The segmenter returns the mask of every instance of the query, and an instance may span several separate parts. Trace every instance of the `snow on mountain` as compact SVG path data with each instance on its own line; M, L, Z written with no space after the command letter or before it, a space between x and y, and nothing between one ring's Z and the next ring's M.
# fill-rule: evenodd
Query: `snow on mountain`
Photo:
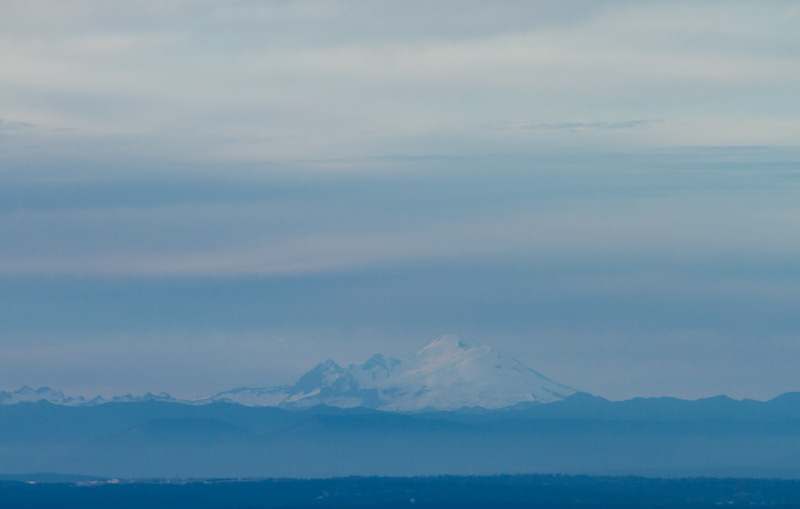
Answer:
M92 406L107 403L124 403L154 401L191 404L202 404L214 402L209 397L205 400L185 400L177 399L164 392L157 394L147 393L143 395L136 396L128 394L107 399L99 396L89 399L82 396L75 397L65 396L63 392L54 390L48 387L42 387L38 389L34 389L26 385L15 391L0 391L0 405L8 405L26 402L33 403L44 401L57 405L72 406ZM263 391L267 389L249 389L253 391ZM241 404L248 404L244 400ZM240 402L231 400L230 402Z
M12 392L0 391L0 404L15 404L25 402L34 403L44 401L57 405L72 406L92 406L110 402L121 403L149 401L156 401L190 403L188 401L180 400L173 398L168 394L163 392L156 395L149 393L142 396L133 396L130 394L115 397L109 400L99 396L89 399L82 396L75 397L65 396L63 392L54 390L48 387L42 387L38 389L34 389L26 385L17 390Z
M343 368L331 359L319 364L304 375L292 386L257 388L242 387L197 400L178 400L165 393L140 396L125 395L106 400L100 397L92 399L65 397L62 393L48 388L32 389L26 386L13 392L0 391L0 404L43 401L64 405L93 405L111 402L163 401L199 405L222 402L254 406L276 406L286 408L305 408L322 405L344 408L362 407L388 411L454 410L465 407L501 408L522 404L547 403L560 400L576 392L571 388L554 382L516 360L507 358L491 348L484 346L471 346L455 336L444 336L435 340L404 361L375 354L363 364Z
M532 404L554 402L575 393L573 389L550 380L516 360L506 358L491 348L483 346L470 346L455 336L444 336L432 342L405 361L376 354L361 365L352 365L345 369L332 360L321 363L300 378L295 385L261 389L242 388L212 396L209 401L231 401L254 406L278 406L286 408L304 408L321 405L345 408L362 407L391 411L452 410L467 407L502 408L524 403Z
M378 389L387 396L380 408L384 410L411 411L429 408L447 410L473 406L488 408L500 408L523 403L547 403L559 400L574 393L573 389L554 382L514 359L507 359L490 347L482 346L469 346L454 336L445 336L434 341L418 352L391 375L375 384Z
M192 401L193 404L224 403L233 403L248 406L277 406L291 395L291 386L279 386L277 387L255 388L242 387L216 394L208 398Z
M575 393L573 389L555 382L513 359L508 359L489 347L468 345L456 336L444 336L434 341L405 361L376 355L362 365L352 365L345 370L331 361L319 365L301 379L293 395L278 404L285 407L310 406L321 404L342 407L360 406L389 411L452 410L465 407L501 408L524 403L546 403L556 401ZM325 373L326 377L320 377L318 373Z
M75 397L67 397L61 391L57 391L47 387L42 387L38 389L34 389L26 385L13 392L0 391L0 404L15 404L23 402L33 402L46 401L53 404L71 406L80 406L98 404L97 398L90 400L86 400L83 396Z
M157 401L164 402L172 402L189 403L189 401L176 399L164 392L157 394L153 394L149 392L142 396L134 396L130 394L114 397L110 400L104 400L103 402L125 403L132 402Z

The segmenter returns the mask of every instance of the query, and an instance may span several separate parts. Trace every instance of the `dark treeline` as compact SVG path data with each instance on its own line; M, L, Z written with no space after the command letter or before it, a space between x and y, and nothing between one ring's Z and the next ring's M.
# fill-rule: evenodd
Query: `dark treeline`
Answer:
M330 507L500 508L545 507L620 508L659 507L706 508L732 505L737 506L800 507L800 481L757 479L724 479L702 478L670 479L548 475L506 475L489 477L446 476L409 478L364 477L306 480L278 479L251 481L203 480L179 482L159 481L87 485L60 483L30 483L7 481L0 482L0 506L10 509L69 508L208 508L273 508Z

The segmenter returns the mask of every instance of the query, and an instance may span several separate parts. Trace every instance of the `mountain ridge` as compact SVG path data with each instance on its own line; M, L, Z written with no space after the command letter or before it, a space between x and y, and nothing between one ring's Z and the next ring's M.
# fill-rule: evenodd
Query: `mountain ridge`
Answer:
M344 408L360 407L397 412L416 412L428 410L454 410L466 407L477 407L491 409L511 407L522 404L533 405L559 401L577 392L572 388L553 381L515 359L509 359L488 346L474 346L453 335L445 335L436 339L408 358L403 360L376 353L361 365L352 364L345 368L330 359L318 364L299 378L295 384L261 388L241 387L194 400L175 399L167 393L119 396L109 399L65 396L62 392L45 387L35 390L27 386L13 392L0 391L0 404L42 401L69 406L89 406L113 402L163 401L197 405L224 402L252 406L273 406L299 409L322 405Z
M0 406L0 471L7 473L54 471L110 477L323 477L357 475L439 475L542 471L582 473L592 475L620 474L675 475L800 476L800 393L789 393L765 402L712 397L691 401L668 398L639 398L618 402L580 392L561 401L520 409L403 413L372 410L360 407L346 409L319 405L307 408L251 407L227 403L189 405L155 400L87 406L55 405L45 401Z

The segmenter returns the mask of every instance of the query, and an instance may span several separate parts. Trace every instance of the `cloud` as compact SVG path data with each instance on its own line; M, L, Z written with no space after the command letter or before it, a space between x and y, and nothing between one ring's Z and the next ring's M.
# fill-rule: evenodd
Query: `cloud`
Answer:
M34 128L37 127L35 124L27 122L17 121L8 121L0 118L0 131L15 131Z
M635 129L641 129L650 127L650 126L664 122L664 120L626 120L628 121L605 122L569 122L551 123L529 124L524 128L533 129L578 132L606 130Z
M546 261L572 256L612 263L617 257L629 260L672 260L677 264L729 256L780 256L800 250L795 236L789 233L798 217L796 202L784 191L794 184L785 172L792 152L716 150L713 160L707 150L634 156L582 157L570 163L485 157L471 167L460 158L406 158L372 161L360 172L332 177L318 169L312 173L253 178L246 169L238 177L232 167L228 178L185 178L177 174L148 180L129 175L101 186L93 181L51 182L37 177L8 186L0 213L0 274L103 276L229 276L330 273L369 267L405 266L423 262L459 262L481 258L489 262L521 257ZM740 184L740 167L758 163L761 191ZM742 163L709 175L708 164L730 164L738 158ZM406 171L369 172L369 165L401 167Z
M791 22L796 16L788 4L713 3L567 2L510 2L488 6L475 2L369 2L355 8L347 2L306 0L294 2L185 2L111 9L96 1L73 1L43 17L48 2L14 3L1 22L0 111L10 118L21 118L47 129L74 128L36 141L51 160L95 161L139 157L176 161L264 161L434 153L461 155L537 152L571 144L573 151L605 147L650 148L694 140L694 144L785 144L799 118L786 110L800 84L800 72L790 51L799 37ZM479 126L511 125L530 118L531 129L484 129Z

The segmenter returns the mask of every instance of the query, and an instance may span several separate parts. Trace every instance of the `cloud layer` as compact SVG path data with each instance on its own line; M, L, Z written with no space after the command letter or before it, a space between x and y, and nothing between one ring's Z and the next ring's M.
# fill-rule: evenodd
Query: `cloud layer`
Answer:
M476 2L250 2L170 2L169 7L148 3L111 9L101 1L11 2L1 23L0 117L7 123L34 124L38 130L2 137L2 156L11 163L30 156L24 149L35 145L40 157L108 161L118 157L188 161L255 161L396 154L479 154L564 148L636 148L681 145L794 145L800 123L790 107L800 82L796 59L798 10L792 2L670 2L507 2L491 6ZM507 129L514 125L535 125L541 129Z
M190 396L239 386L287 382L324 357L359 363L375 351L404 356L442 333L458 333L497 346L566 384L611 397L644 395L769 397L800 386L796 368L798 324L798 164L800 67L797 63L800 11L795 1L514 1L411 1L266 0L138 2L7 0L0 22L0 388L45 384L85 392L162 391Z

